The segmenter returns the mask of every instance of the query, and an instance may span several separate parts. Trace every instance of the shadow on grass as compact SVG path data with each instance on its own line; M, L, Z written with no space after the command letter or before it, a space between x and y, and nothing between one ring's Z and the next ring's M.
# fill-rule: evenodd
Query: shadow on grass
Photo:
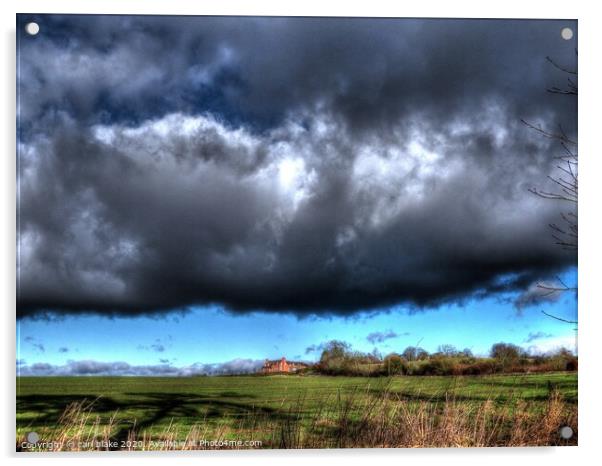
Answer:
M368 390L371 396L379 398L385 396L390 399L413 401L423 401L437 403L448 401L465 402L480 402L491 400L497 403L504 403L515 400L534 401L547 401L553 391L558 391L563 397L565 402L572 404L577 403L577 383L573 381L553 381L547 380L531 381L520 378L515 380L503 381L484 378L482 379L471 379L466 385L453 383L434 391L427 386L424 392L415 386L410 389L398 388L377 388Z
M243 424L248 420L253 423L258 419L283 420L291 420L295 418L294 413L269 407L253 405L253 399L248 402L236 401L221 398L234 398L236 394L232 392L224 392L215 397L209 397L186 393L126 393L126 398L118 400L108 397L98 397L92 394L74 395L31 395L17 397L17 413L35 413L36 418L18 421L17 426L22 428L44 426L53 427L58 423L61 415L71 403L91 403L91 413L106 419L115 413L119 412L118 431L111 439L117 441L126 440L135 420L135 430L141 431L161 424L172 419L180 421L187 420L189 424L210 422L221 419L233 420Z

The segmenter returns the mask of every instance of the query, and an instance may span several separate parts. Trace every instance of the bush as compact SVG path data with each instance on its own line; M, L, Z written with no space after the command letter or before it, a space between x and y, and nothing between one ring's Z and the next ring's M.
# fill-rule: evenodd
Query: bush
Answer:
M429 362L427 361L408 361L405 366L406 367L405 371L406 375L423 375L423 371L422 367Z
M367 376L373 376L382 375L383 367L381 362L375 354L368 354L355 351L352 351L350 345L344 342L334 340L326 344L321 356L320 361L314 368L319 372L328 375Z
M480 359L469 365L463 367L462 375L490 375L495 373L501 371L501 367L495 360L491 359Z
M445 357L435 357L428 360L407 362L407 375L452 375L457 372L458 364L454 359Z
M571 371L577 371L578 369L578 362L577 358L573 357L574 358L569 359L566 364L566 369L564 370Z
M561 348L556 351L548 356L546 360L546 365L550 370L555 371L565 371L567 370L572 371L577 370L578 362L577 364L577 359L573 354L573 353L565 348Z
M405 360L401 356L397 354L393 353L385 357L383 364L383 373L387 375L402 375L407 373L407 369Z

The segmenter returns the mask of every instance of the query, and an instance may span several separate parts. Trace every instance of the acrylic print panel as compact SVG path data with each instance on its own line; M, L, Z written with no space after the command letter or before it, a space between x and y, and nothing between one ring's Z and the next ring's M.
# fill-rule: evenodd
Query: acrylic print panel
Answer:
M573 20L503 20L44 15L17 15L18 99L18 238L16 448L21 451L530 446L577 445L577 22Z

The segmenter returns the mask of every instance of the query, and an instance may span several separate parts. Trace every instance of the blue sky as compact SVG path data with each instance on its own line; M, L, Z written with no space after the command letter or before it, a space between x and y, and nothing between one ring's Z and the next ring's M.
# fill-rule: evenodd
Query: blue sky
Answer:
M429 351L435 351L440 344L452 344L461 349L468 347L476 354L486 354L493 343L501 341L514 343L524 347L535 346L545 351L563 345L572 350L576 349L574 326L546 317L540 310L571 320L576 320L576 300L569 292L556 301L529 307L519 312L513 305L495 298L468 301L462 305L445 305L437 309L411 313L402 308L394 308L387 312L365 314L356 317L298 318L289 314L256 313L245 315L234 315L215 308L199 308L186 313L157 318L110 318L94 316L66 317L56 320L22 320L17 324L18 342L17 358L25 360L27 364L44 363L60 365L72 360L124 361L134 365L157 364L163 361L178 367L197 363L218 363L239 358L257 359L285 357L292 359L316 360L320 351L306 352L308 347L333 339L348 341L357 350L370 351L375 347L384 354L396 351L400 352L407 346L419 344ZM374 344L369 342L366 337L373 332L386 333L391 330L399 336ZM576 283L576 273L573 269L561 277L568 284ZM532 341L528 341L530 336L537 336Z

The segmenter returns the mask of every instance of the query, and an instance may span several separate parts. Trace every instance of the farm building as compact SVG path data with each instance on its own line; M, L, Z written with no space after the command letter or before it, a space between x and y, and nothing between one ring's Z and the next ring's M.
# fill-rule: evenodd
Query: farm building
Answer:
M308 364L302 362L288 361L283 357L278 360L268 360L266 359L262 368L262 373L280 373L282 372L287 373L296 372L301 369L309 367Z

